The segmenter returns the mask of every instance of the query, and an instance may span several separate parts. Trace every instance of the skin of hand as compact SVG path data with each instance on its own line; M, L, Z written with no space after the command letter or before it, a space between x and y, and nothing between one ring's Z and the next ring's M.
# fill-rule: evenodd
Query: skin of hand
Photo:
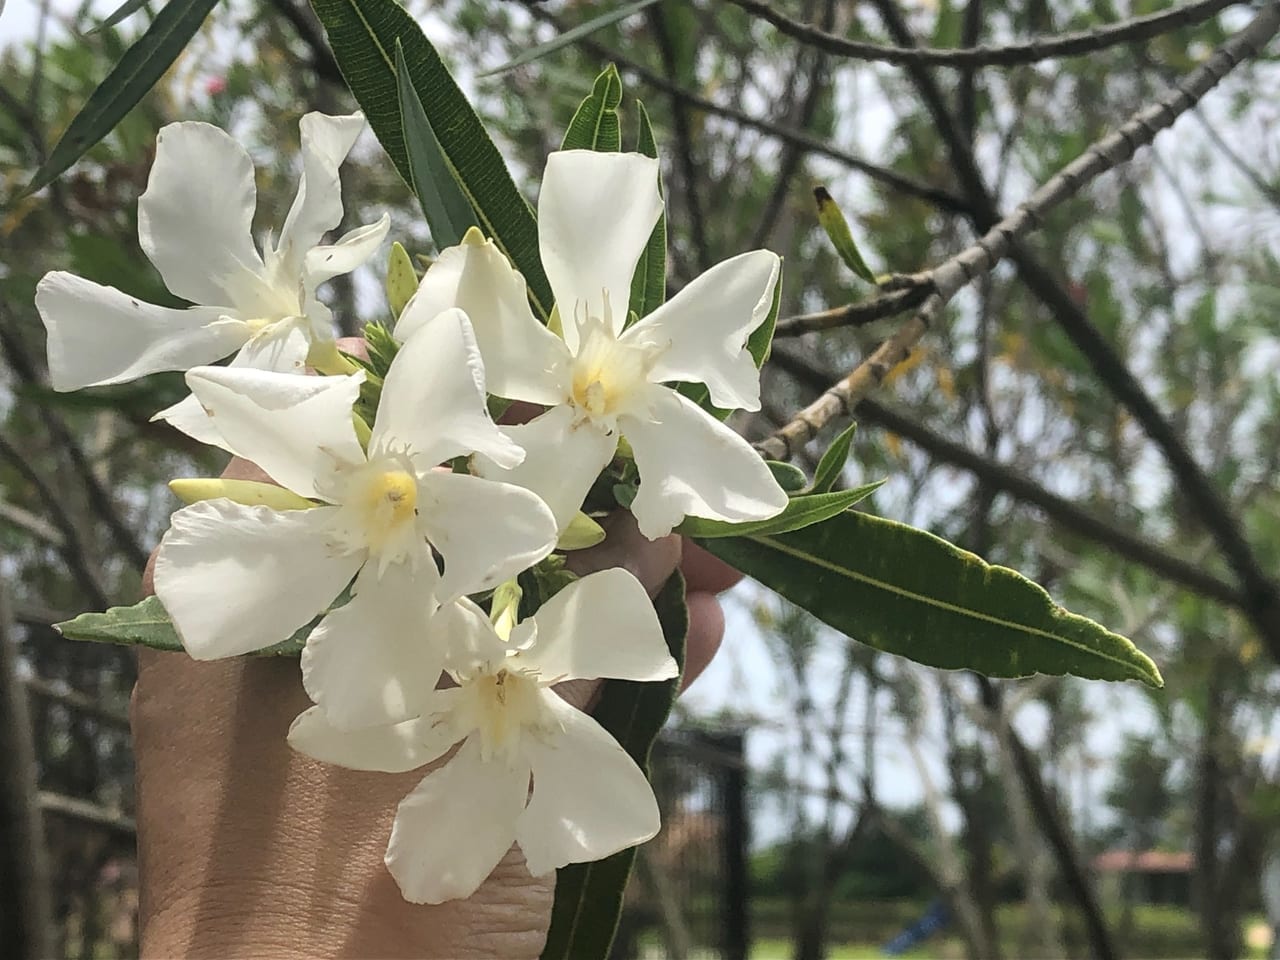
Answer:
M245 657L200 663L181 655L142 649L131 709L136 765L141 955L145 957L398 957L520 960L538 957L545 941L554 891L554 875L533 879L514 846L472 898L433 906L406 903L382 862L397 804L423 778L424 769L398 775L353 771L320 763L290 749L285 738L291 721L309 706L296 660ZM632 572L654 596L677 565L686 575L690 620L684 688L706 668L724 636L724 615L716 596L741 576L699 548L674 535L651 543L640 536L629 514L607 519L608 538L600 546L572 555L572 567L579 573L621 565ZM250 463L234 460L224 476L242 479L269 479ZM564 696L579 705L591 701L595 685L581 682ZM146 594L152 592L150 566L143 583Z

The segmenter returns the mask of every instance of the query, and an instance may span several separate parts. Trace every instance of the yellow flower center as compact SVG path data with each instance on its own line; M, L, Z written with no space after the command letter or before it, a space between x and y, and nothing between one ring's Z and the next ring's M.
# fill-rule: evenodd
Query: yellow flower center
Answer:
M555 721L549 717L538 693L540 685L536 673L502 667L495 671L485 670L461 680L462 697L455 717L460 733L464 734L474 731L479 737L482 759L489 760L498 755L513 760L519 751L521 736L525 731L536 734Z
M608 430L614 429L616 417L629 411L642 401L642 393L660 350L650 345L620 342L605 322L591 317L580 323L577 353L572 362L571 390L568 399L578 410L582 419L589 419Z
M369 480L362 491L359 501L365 515L368 547L375 552L384 548L389 540L404 529L406 524L411 524L416 513L417 495L417 479L405 470L390 470L376 475Z

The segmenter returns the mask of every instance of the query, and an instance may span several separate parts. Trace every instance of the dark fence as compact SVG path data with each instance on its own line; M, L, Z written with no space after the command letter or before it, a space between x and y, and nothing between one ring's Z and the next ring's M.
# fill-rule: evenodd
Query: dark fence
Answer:
M747 850L748 844L743 733L673 729L665 731L654 747L651 767L653 782L664 819L660 835L639 850L612 956L620 960L644 957L716 957L725 960L746 960L750 941Z

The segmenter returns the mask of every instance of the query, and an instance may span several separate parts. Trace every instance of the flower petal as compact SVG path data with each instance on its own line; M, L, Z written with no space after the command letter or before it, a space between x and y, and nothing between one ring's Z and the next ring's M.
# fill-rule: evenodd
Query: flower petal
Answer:
M300 277L307 252L318 244L325 233L337 227L342 220L343 210L339 169L365 125L363 114L331 116L311 111L300 120L300 138L303 169L297 193L281 230L275 252L281 276Z
M307 356L312 342L312 335L306 324L298 320L276 322L248 341L234 357L230 366L272 371L298 375L305 374Z
M505 470L483 457L476 457L475 470L483 477L510 482L534 492L546 502L555 517L558 530L564 530L582 505L587 494L600 472L611 460L617 445L616 438L586 422L574 426L574 410L567 405L553 408L527 424L504 427L504 431L525 450L525 458L518 466Z
M195 503L176 512L157 552L154 573L156 594L169 614L190 656L202 661L252 652L282 641L323 612L356 573L364 559L360 554L337 555L329 548L327 528L332 516L331 508L285 511L239 505L223 498Z
M378 574L375 564L367 564L357 578L351 601L328 614L310 635L301 658L303 685L311 699L325 711L326 718L339 730L391 724L421 715L442 671L445 649L444 638L427 627L434 608L434 588L439 577L430 558L415 571L409 562L394 563Z
M390 214L384 214L377 222L352 229L333 244L313 246L305 253L303 274L304 284L308 292L313 292L318 285L331 278L349 273L369 260L376 252L387 236L390 226Z
M547 690L540 692L563 726L563 733L549 743L528 737L524 749L533 771L534 785L528 805L517 824L517 839L532 875L540 876L566 864L597 860L652 838L660 828L660 816L654 794L642 771L625 751L596 721Z
M626 332L621 340L665 344L649 377L654 381L693 381L707 384L712 402L721 408L760 410L759 372L746 345L749 335L765 321L771 308L782 261L770 251L758 250L734 257L711 268Z
M437 903L469 896L478 888L514 843L517 819L525 805L529 782L528 766L512 767L503 762L482 762L478 743L470 738L453 758L429 776L399 804L385 860L405 899L415 903Z
M225 131L202 121L167 124L157 135L156 155L146 190L138 200L139 242L172 293L196 304L229 306L235 303L227 290L229 280L243 273L261 273L264 265L253 243L251 230L256 200L253 162L243 147Z
M439 636L447 638L445 668L456 674L468 675L487 664L500 661L506 656L509 647L497 634L486 613L466 596L441 606L432 619L431 630Z
M667 680L678 675L678 666L670 655L656 612L643 586L631 573L619 567L593 573L568 585L540 607L531 620L536 626L536 640L517 657L537 668L546 680L595 679L611 678L639 681Z
M439 313L454 307L462 309L470 319L485 367L488 389L497 396L549 405L561 402L566 394L565 385L570 358L566 344L533 316L528 303L525 281L493 242L472 228L460 244L444 250L423 277L417 291L400 316L394 332L402 342Z
M462 310L447 310L423 324L400 348L385 379L370 440L370 456L388 450L407 450L424 469L458 456L478 452L509 467L523 460L523 451L497 428L487 411L484 369L470 323Z
M554 517L540 498L521 487L460 474L434 471L419 477L419 526L445 561L438 599L443 604L457 597L494 587L541 560L553 550L558 535Z
M210 363L236 351L248 335L237 326L218 322L221 310L210 307L175 309L145 303L116 290L62 271L45 274L37 286L35 304L48 332L48 359L51 382L56 391L72 391L88 386L124 382L159 371L184 370L196 365Z
M634 153L600 153L584 150L557 151L549 155L538 203L539 246L543 264L554 294L568 348L577 350L577 326L573 320L583 308L595 317L603 317L607 297L614 335L620 332L627 318L631 284L635 268L663 208L659 187L659 161Z
M331 724L320 707L316 706L305 711L292 722L287 739L293 748L319 761L358 770L394 773L406 772L427 764L447 752L457 740L447 723L438 723L430 716L391 725L374 726L352 731L339 729ZM438 691L439 703L445 705L457 690Z
M150 418L151 422L164 421L177 430L202 443L229 451L224 440L210 417L194 394L188 394L185 398L155 414Z
M339 464L363 464L366 458L353 429L352 408L364 379L363 371L348 377L307 377L239 367L201 367L188 372L186 381L210 417L229 450L254 463L284 487L304 497L326 499L320 490Z
M641 481L631 509L641 532L651 540L666 535L687 515L733 522L766 519L782 511L789 500L762 460L742 437L672 389L653 384L645 391L651 417L620 416L620 430L632 446Z

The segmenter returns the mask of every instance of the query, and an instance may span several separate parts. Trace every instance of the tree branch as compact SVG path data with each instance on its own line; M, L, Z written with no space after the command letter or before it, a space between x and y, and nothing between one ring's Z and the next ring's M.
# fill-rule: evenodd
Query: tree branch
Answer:
M1199 0L1168 10L1089 30L1078 31L1006 45L988 45L951 49L926 48L914 46L894 46L851 40L790 18L766 0L727 0L749 13L772 24L778 31L807 45L831 54L859 60L904 65L939 66L960 69L979 67L1026 65L1049 59L1087 55L1110 47L1149 40L1185 26L1197 25L1242 0Z
M649 86L679 99L687 106L700 112L724 118L787 143L796 145L811 153L824 156L904 194L926 201L943 212L967 215L971 212L969 205L953 193L884 167L878 166L837 147L825 139L765 119L754 117L739 109L718 104L687 89L619 52L589 39L578 40L576 45L601 60L613 62L622 70ZM536 20L553 25L562 32L566 29L561 18L542 9L536 0L517 0Z
M1009 215L989 229L977 242L929 272L934 289L918 312L862 363L801 412L789 424L756 447L770 459L788 459L833 419L848 415L857 402L882 383L890 370L903 361L956 293L979 276L991 270L1017 240L1041 224L1046 213L1079 191L1084 185L1123 162L1194 105L1236 65L1257 53L1280 26L1280 2L1268 3L1251 23L1157 103L1140 111L1116 131L1098 141L1055 175ZM1176 442L1171 445L1200 478L1203 489L1213 501L1220 519L1227 512L1188 454ZM1133 385L1147 405L1151 405L1134 380ZM1239 537L1227 515L1227 526ZM1171 440L1173 431L1164 424Z
M941 435L899 412L868 398L860 402L854 412L861 421L875 424L914 443L937 461L964 469L993 490L1007 494L1017 501L1039 509L1046 517L1064 530L1097 543L1169 580L1219 603L1242 610L1247 606L1247 597L1234 585L1212 574L1201 565L1190 562L1143 538L1123 530L1112 520L1100 517L1053 493L1007 466L980 455L962 444ZM770 361L810 388L821 389L829 380L803 358L786 349L775 349Z

